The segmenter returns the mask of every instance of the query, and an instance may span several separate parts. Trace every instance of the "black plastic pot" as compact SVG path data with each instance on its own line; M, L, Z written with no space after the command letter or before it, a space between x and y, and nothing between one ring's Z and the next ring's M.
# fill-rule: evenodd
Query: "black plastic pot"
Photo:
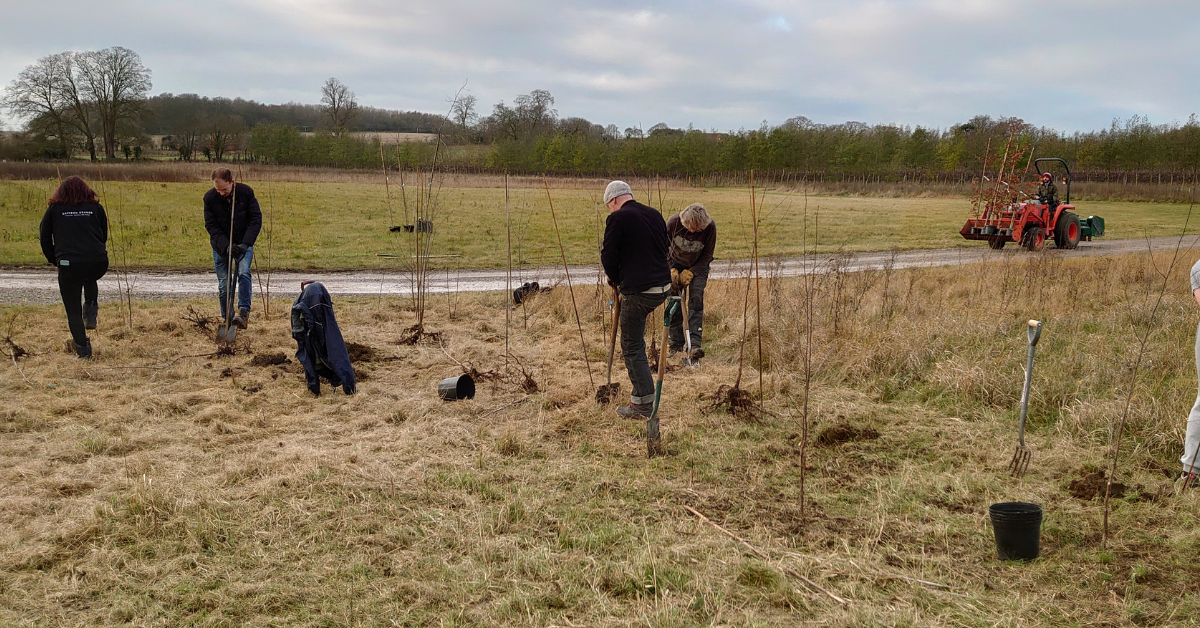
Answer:
M1018 502L995 503L989 507L989 514L993 527L997 551L997 557L1001 560L1016 560L1029 561L1038 557L1040 552L1040 528L1043 516L1042 507L1038 504Z
M459 376L445 379L440 382L438 386L438 392L440 397L444 400L449 401L453 401L466 398L473 398L475 395L475 385L473 380L467 373Z

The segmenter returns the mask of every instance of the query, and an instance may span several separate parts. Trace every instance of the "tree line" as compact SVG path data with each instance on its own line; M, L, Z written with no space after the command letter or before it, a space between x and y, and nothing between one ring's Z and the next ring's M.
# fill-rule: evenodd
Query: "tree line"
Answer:
M538 89L495 104L487 115L480 115L474 95L457 95L447 115L395 111L360 106L349 87L332 77L321 87L320 104L264 104L244 99L212 98L191 94L148 96L151 74L134 51L116 46L101 51L59 53L36 61L7 86L0 104L26 123L25 157L65 158L82 149L91 159L114 158L119 147L127 158L137 155L149 135L162 135L179 159L222 161L232 158L288 165L376 168L383 164L405 168L431 168L436 153L440 166L520 173L599 176L627 173L670 176L698 176L751 170L799 174L810 178L869 177L885 180L981 173L1002 159L1004 151L1018 151L1027 164L1036 156L1063 157L1078 170L1105 177L1147 173L1190 176L1200 164L1200 123L1194 115L1185 122L1154 125L1139 115L1095 131L1065 133L1010 118L976 117L945 129L853 122L820 125L800 115L778 125L724 132L654 125L650 128L603 126L579 117L560 117L550 92ZM353 135L353 131L438 133L437 143L385 143ZM0 156L21 152L0 146Z

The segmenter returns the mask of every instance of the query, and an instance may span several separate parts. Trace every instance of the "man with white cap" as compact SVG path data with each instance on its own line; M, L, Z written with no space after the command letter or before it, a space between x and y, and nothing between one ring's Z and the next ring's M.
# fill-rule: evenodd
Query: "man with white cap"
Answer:
M645 332L647 316L668 298L671 287L668 253L670 244L664 219L657 210L634 201L630 186L622 181L612 181L605 189L604 201L611 213L607 218L601 253L601 262L609 283L621 292L620 326L622 355L632 384L631 405L618 408L618 414L629 418L649 417L653 410L654 384L646 353Z

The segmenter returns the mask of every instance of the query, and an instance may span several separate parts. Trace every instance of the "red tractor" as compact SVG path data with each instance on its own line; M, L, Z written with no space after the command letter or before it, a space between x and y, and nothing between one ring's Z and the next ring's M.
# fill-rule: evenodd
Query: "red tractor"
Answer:
M1075 249L1081 240L1088 240L1104 234L1104 219L1095 215L1081 220L1070 203L1071 175L1066 161L1060 158L1039 158L1033 162L1039 175L1049 172L1041 167L1044 162L1060 163L1064 173L1061 180L1065 185L1064 202L1055 204L1043 199L1028 196L1025 200L1019 202L1015 196L1011 203L1006 203L999 207L988 206L980 217L969 219L959 233L968 240L986 240L990 248L1000 250L1009 242L1016 242L1031 251L1042 250L1048 238L1052 238L1058 248Z

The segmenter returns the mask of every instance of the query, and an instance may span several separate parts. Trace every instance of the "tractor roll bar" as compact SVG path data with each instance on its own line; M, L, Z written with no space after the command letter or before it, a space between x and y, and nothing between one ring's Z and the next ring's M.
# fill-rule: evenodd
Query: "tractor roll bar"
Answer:
M1066 192L1064 204L1070 204L1070 193L1071 175L1069 166L1064 159L1055 157L1039 158L1034 160L1034 166L1040 176L1049 169L1043 170L1041 166L1041 162L1057 162L1062 165L1066 173L1065 182L1066 180Z

